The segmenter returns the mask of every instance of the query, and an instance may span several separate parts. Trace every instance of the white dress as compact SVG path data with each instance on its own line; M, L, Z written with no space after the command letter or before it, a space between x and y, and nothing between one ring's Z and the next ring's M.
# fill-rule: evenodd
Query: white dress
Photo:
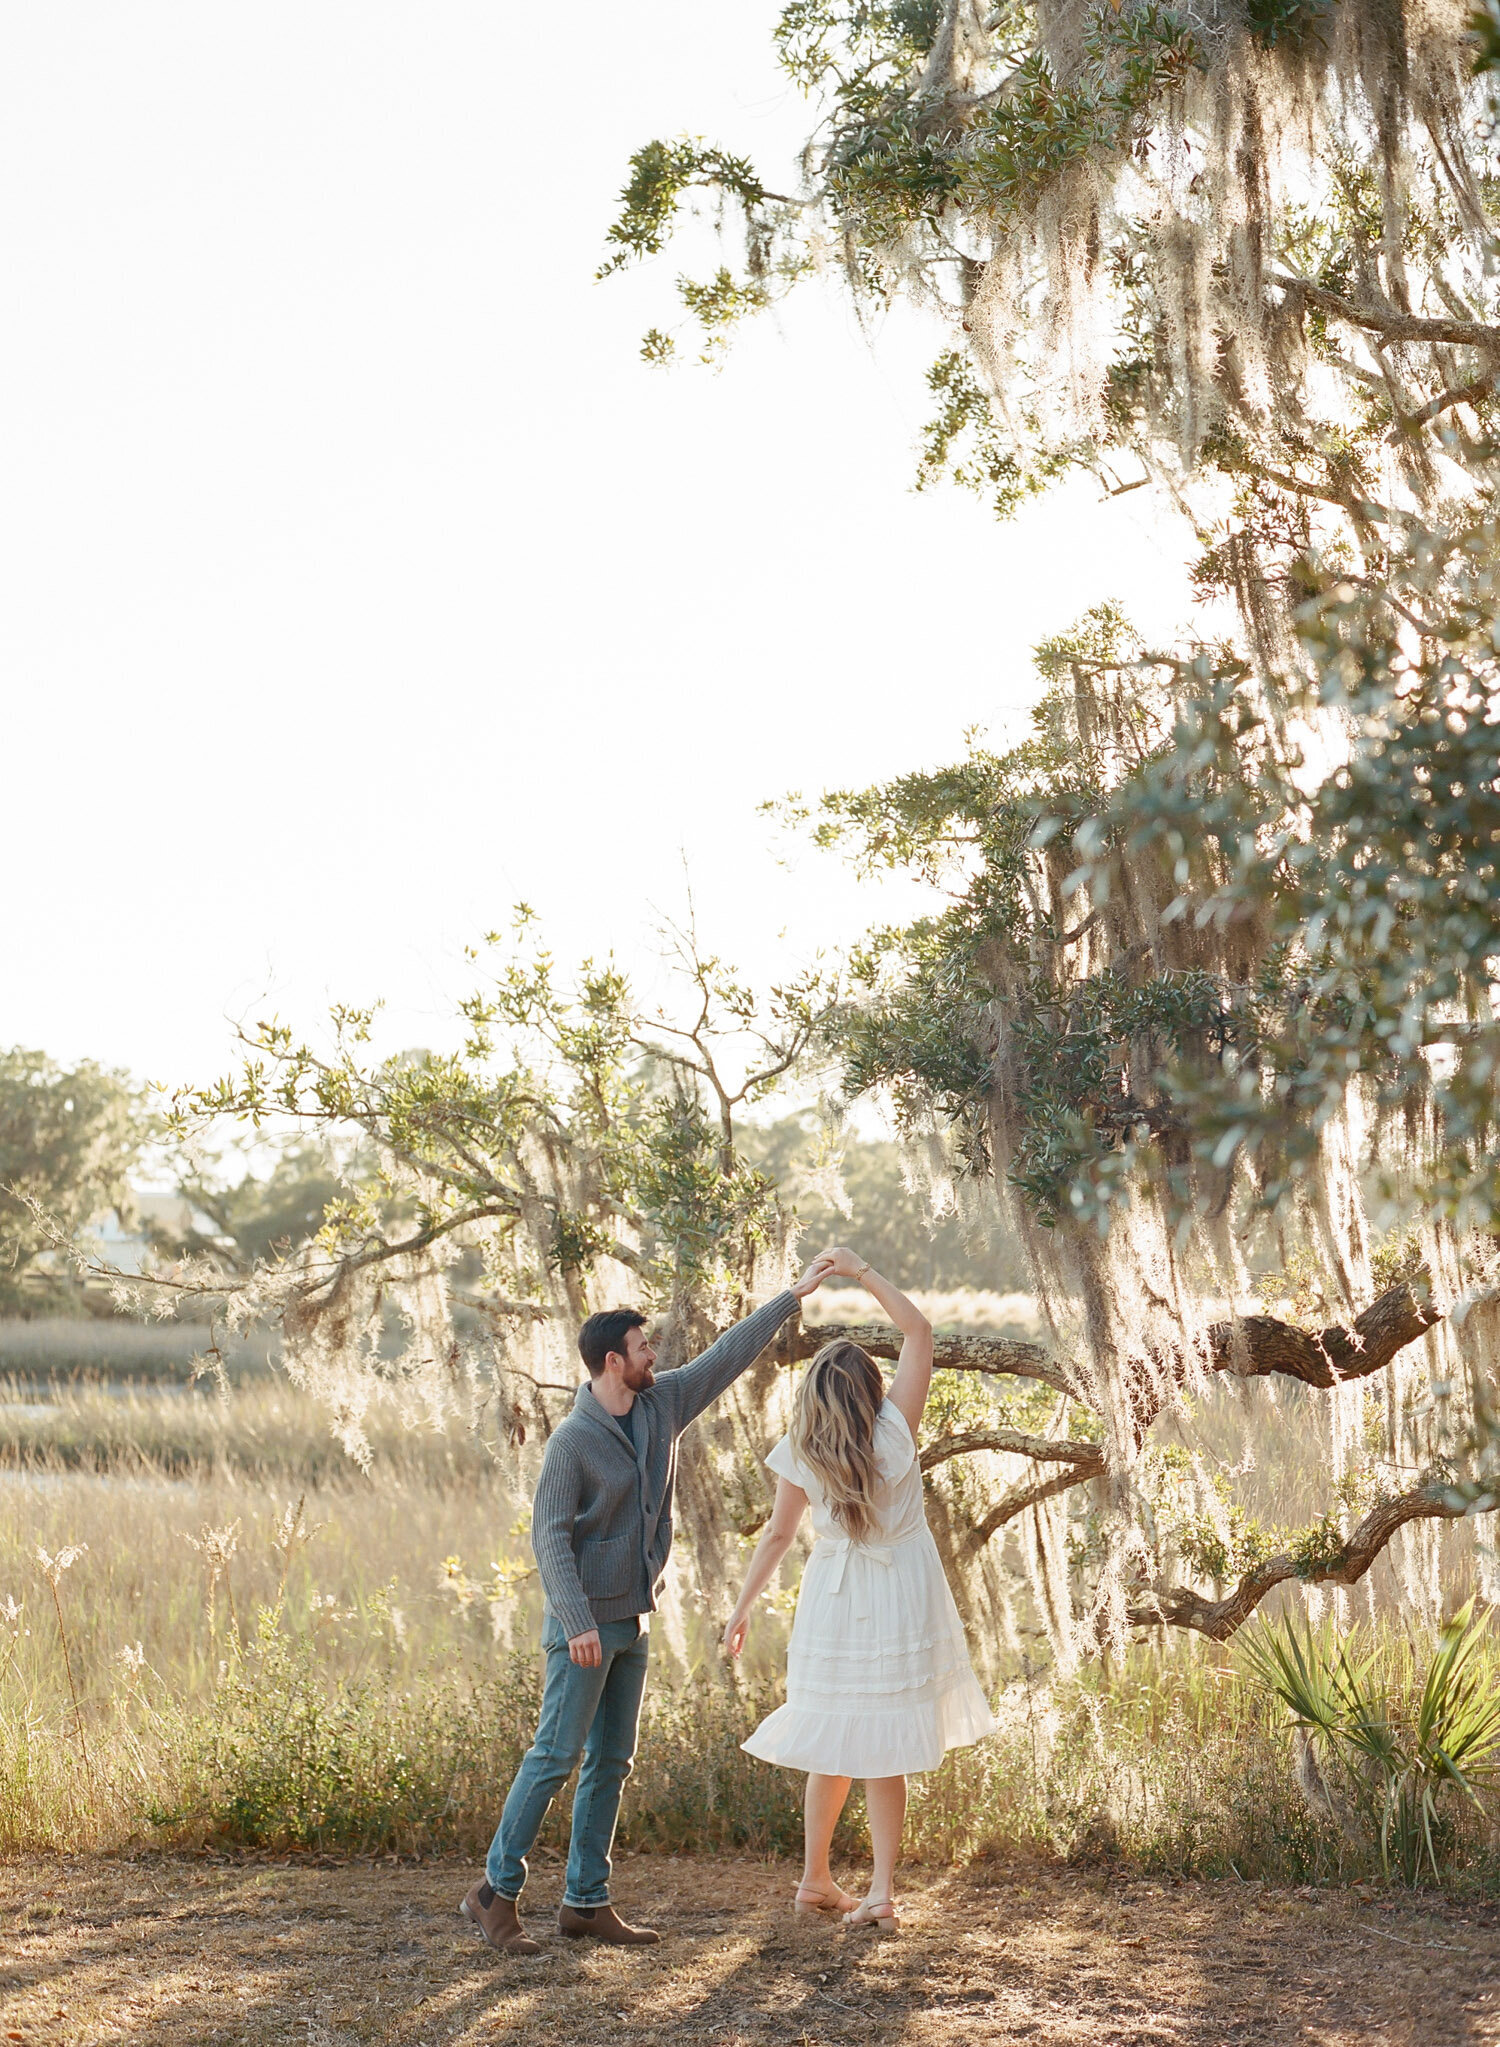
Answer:
M769 1469L807 1492L817 1539L803 1574L789 1647L786 1703L768 1716L741 1746L753 1756L787 1768L860 1778L901 1775L934 1769L947 1749L975 1743L996 1725L970 1664L963 1628L924 1514L921 1473L911 1432L899 1411L887 1398L877 1414L875 1438L877 1526L866 1543L851 1543L833 1518L815 1475L797 1462L786 1436L767 1455Z

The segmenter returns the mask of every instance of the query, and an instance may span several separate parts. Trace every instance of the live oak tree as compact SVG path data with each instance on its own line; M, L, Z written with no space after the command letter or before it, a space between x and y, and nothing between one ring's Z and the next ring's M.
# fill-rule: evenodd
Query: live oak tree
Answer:
M1451 4L1236 0L1197 6L792 0L776 30L781 60L813 105L799 176L773 190L750 162L698 141L652 142L635 155L605 269L664 250L683 206L702 197L743 229L743 262L679 288L713 355L738 321L814 275L833 273L866 308L909 297L947 325L918 481L951 474L1006 513L1068 471L1092 471L1109 491L1147 489L1194 524L1199 594L1232 608L1186 648L1145 649L1107 606L1039 652L1043 695L1028 743L805 806L809 827L864 863L910 866L941 892L932 916L867 940L840 1028L849 1090L888 1089L912 1125L946 1130L959 1165L1008 1189L1052 1328L1049 1346L948 1346L944 1361L1021 1388L926 1449L929 1470L980 1460L1012 1482L965 1496L969 1554L1025 1517L1056 1639L1165 1623L1226 1637L1284 1580L1352 1585L1402 1530L1491 1508L1494 1343L1496 862L1500 852L1494 510L1500 345L1491 78L1500 21ZM1285 1378L1325 1394L1328 1506L1307 1528L1260 1529L1203 1461L1162 1447L1163 1423L1219 1379ZM1331 1309L1321 1329L1258 1313L1249 1258L1270 1242L1315 1268ZM1059 1588L1060 1501L1073 1496L1071 1585ZM676 341L656 330L645 353L668 360Z
M1030 1384L1017 1413L952 1432L925 1452L928 1463L1004 1450L1021 1467L1013 1484L977 1514L964 1544L971 1554L1026 1510L1088 1485L1100 1527L1084 1573L1098 1626L1163 1622L1227 1636L1278 1582L1355 1583L1400 1527L1494 1507L1486 1429L1494 1361L1495 1069L1500 1033L1490 1014L1490 980L1500 945L1500 728L1494 717L1493 565L1433 569L1466 590L1426 660L1355 594L1337 589L1300 619L1319 673L1332 668L1353 729L1347 760L1317 781L1277 742L1245 664L1200 655L1194 677L1122 646L1112 618L1045 650L1035 738L1005 755L976 749L950 772L823 799L815 830L865 861L916 864L948 890L942 911L907 929L876 934L855 963L865 997L841 1019L849 1087L888 1087L914 1125L936 1115L969 1169L1004 1180L1053 1326L1053 1344L940 1346L942 1362ZM1329 1513L1282 1536L1247 1522L1206 1471L1163 1465L1152 1426L1215 1376L1288 1379L1333 1395ZM1246 1249L1275 1224L1313 1248L1339 1320L1308 1329L1255 1311ZM1366 1211L1373 1199L1388 1222L1377 1244ZM1375 1441L1364 1388L1380 1386Z

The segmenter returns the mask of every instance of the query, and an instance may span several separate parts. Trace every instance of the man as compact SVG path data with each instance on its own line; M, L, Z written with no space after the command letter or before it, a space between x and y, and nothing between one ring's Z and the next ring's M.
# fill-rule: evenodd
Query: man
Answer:
M546 1449L533 1505L532 1540L544 1592L545 1685L537 1735L510 1788L482 1878L463 1900L461 1911L494 1947L515 1955L539 1952L520 1924L518 1905L533 1844L551 1801L583 1755L573 1806L570 1848L559 1926L563 1934L621 1945L654 1944L658 1933L624 1923L609 1901L610 1855L624 1782L632 1767L647 1666L649 1613L655 1610L671 1543L677 1440L690 1423L749 1366L833 1267L827 1256L816 1259L796 1283L721 1336L700 1358L657 1379L643 1315L630 1309L593 1314L581 1328L578 1348L590 1375Z

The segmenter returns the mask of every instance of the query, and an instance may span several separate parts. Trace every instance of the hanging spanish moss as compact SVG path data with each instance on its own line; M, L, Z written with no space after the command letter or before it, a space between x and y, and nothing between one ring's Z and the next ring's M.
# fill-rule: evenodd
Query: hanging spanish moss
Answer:
M950 472L1007 511L1072 467L1092 468L1114 490L1148 481L1189 512L1201 537L1200 586L1232 595L1267 666L1289 658L1286 585L1308 557L1387 579L1416 519L1477 515L1494 485L1495 293L1490 197L1494 144L1467 5L1268 0L1172 7L1155 0L874 6L860 0L797 0L782 13L777 49L814 116L797 191L772 192L749 162L692 142L652 143L635 155L606 270L663 248L684 200L699 191L744 222L744 266L681 289L711 355L741 319L808 277L834 269L868 310L905 296L931 309L952 337L928 379L939 408L924 445L922 480ZM646 354L669 359L677 342L654 330Z

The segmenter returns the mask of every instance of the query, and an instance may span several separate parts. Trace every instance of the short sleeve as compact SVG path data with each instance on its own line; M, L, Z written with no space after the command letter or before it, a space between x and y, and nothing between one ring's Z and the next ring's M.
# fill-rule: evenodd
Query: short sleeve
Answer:
M898 1408L887 1398L883 1403L876 1420L875 1447L876 1466L881 1478L892 1485L905 1474L917 1457L916 1445L909 1426Z
M766 1455L764 1461L768 1469L776 1475L806 1490L806 1476L797 1463L791 1448L789 1436L784 1435Z

